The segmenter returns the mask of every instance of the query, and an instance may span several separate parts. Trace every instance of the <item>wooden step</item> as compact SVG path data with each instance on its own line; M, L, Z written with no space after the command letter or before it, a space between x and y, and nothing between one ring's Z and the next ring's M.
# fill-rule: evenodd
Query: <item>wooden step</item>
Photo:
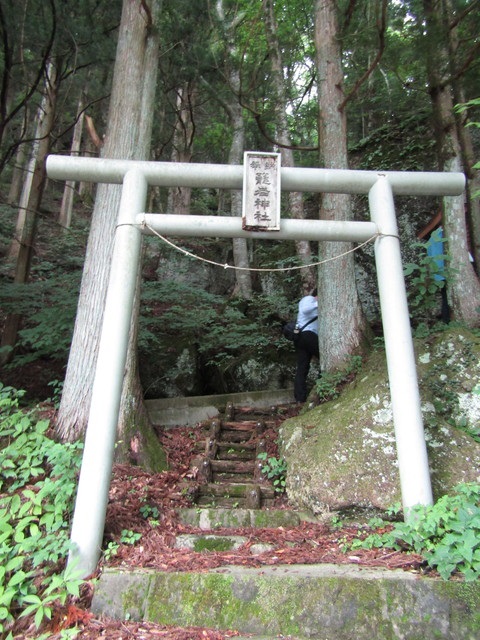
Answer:
M250 446L247 448L246 446L242 446L235 448L233 446L229 446L219 445L217 451L217 459L228 460L235 460L239 461L246 460L255 460L256 454L256 446Z
M234 406L229 406L224 419L215 418L205 424L205 439L203 443L203 452L196 458L194 465L198 470L198 478L200 486L195 498L196 504L235 507L258 508L269 506L274 502L275 494L270 486L261 484L265 481L261 473L262 464L257 458L258 452L266 449L262 436L266 423L264 417L240 411L244 420L234 420L236 413Z
M224 431L222 430L219 435L217 439L219 443L226 443L230 442L235 443L246 443L253 442L257 437L256 433L252 432L246 432L238 430L236 431Z
M215 459L210 461L212 470L214 472L221 473L244 474L253 474L255 469L255 464L254 460L235 460Z
M267 507L272 505L275 497L275 493L272 487L265 485L252 484L251 482L238 483L228 482L223 483L208 483L199 487L196 504L202 506L214 504L217 506L223 506L231 508L245 507L246 508L254 508Z

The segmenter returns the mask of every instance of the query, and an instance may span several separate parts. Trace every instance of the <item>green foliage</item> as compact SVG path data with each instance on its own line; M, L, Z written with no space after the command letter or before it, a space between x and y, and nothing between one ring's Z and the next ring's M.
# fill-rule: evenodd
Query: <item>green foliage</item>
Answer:
M103 559L107 562L113 557L117 555L120 544L129 545L134 545L141 539L142 535L141 533L138 533L131 530L123 529L121 532L119 542L115 541L110 541L107 545L106 549L103 550ZM142 514L145 518L148 518L150 514L149 510L145 516L143 511Z
M76 477L80 464L81 444L59 444L48 436L49 423L44 420L37 420L34 412L24 412L19 409L19 398L23 394L0 384L0 613L0 635L10 630L16 618L32 615L38 629L44 618L51 618L53 602L65 603L68 596L78 596L81 582L73 573L57 573L69 550L69 524L76 484Z
M152 518L156 521L158 519L160 514L158 509L157 507L146 504L145 504L140 507L140 512L143 518L147 519Z
M14 362L14 366L20 366L44 357L59 359L66 359L70 345L76 311L79 280L79 274L75 272L54 275L49 271L41 279L22 285L6 283L0 283L0 294L3 310L7 312L17 313L28 319L25 324L24 328L20 330L17 345L17 353Z
M315 390L319 397L320 402L325 402L337 398L339 394L341 386L353 376L357 374L360 370L362 365L362 360L361 356L352 356L348 364L344 368L331 372L323 373L321 378L316 381Z
M375 533L353 543L353 548L365 548L382 547L409 550L423 556L430 567L437 570L443 579L447 579L455 573L461 573L467 582L480 579L480 485L476 483L465 483L457 486L455 494L443 496L432 506L417 506L412 509L407 522L396 523L392 530L384 533Z
M418 262L404 264L404 273L408 284L407 288L409 308L411 317L417 320L422 320L427 325L431 325L435 320L435 313L440 305L440 292L445 287L452 270L448 268L450 257L445 253L434 256L428 255L428 248L433 241L445 243L445 239L437 235L433 237L437 232L435 231L428 242L415 243L414 246L420 250Z
M471 109L478 109L480 106L480 97L471 100L465 103L455 105L454 110L458 113L463 113ZM480 120L471 120L465 125L468 127L480 128ZM471 195L476 198L480 197L480 190L478 190ZM472 168L475 169L480 169L480 161L474 164Z
M351 146L349 150L354 156L361 155L361 169L376 170L387 167L391 170L413 171L424 170L435 150L435 141L430 132L430 125L429 121L430 113L429 109L423 107L411 115L405 115L401 119L396 115Z
M140 533L132 532L134 531L123 529L125 530L122 530L120 538L120 542L123 544L130 545L134 546L133 545L141 539L142 535Z
M257 455L259 460L263 461L262 472L268 479L272 481L275 492L280 493L284 493L286 486L287 462L282 458L277 458L273 456L269 456L265 451Z
M289 306L282 296L255 295L248 301L237 298L226 299L219 295L212 294L183 282L164 281L146 284L143 291L143 299L140 336L139 340L141 353L160 352L167 355L172 354L174 360L186 348L195 359L199 377L210 381L216 376L226 386L220 390L229 390L229 384L236 385L236 369L251 360L269 362L278 359L281 312ZM284 349L288 355L288 343Z

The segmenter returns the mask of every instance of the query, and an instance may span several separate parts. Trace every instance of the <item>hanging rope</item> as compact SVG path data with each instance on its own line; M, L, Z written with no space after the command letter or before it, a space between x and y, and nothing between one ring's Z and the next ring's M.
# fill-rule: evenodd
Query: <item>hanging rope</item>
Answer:
M196 260L226 269L241 270L255 272L282 272L315 267L341 258L360 249L374 240L381 234L377 233L367 240L355 247L336 256L320 261L307 264L288 267L279 267L263 268L243 267L232 265L225 263L223 264L197 255L177 245L164 236L159 233L151 227L144 221L142 227L147 228L151 233L155 235L170 247L183 254Z

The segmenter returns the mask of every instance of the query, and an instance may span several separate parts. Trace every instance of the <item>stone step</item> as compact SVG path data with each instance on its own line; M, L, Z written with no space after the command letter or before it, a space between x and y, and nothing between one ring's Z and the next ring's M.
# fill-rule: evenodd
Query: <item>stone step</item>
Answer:
M303 522L314 519L307 514L295 511L278 509L229 509L209 508L202 509L194 508L183 508L176 511L181 523L207 531L216 529L220 527L224 529L235 529L248 527L257 528L289 528L298 526Z
M261 566L257 568L226 566L203 572L162 572L154 570L105 569L97 581L91 609L95 616L107 616L122 620L142 620L164 625L209 627L220 630L236 630L240 633L266 638L280 637L298 640L360 640L408 638L463 640L478 638L478 610L480 598L478 586L461 582L422 577L413 573L345 565L291 565Z
M236 498L226 495L199 495L195 503L200 507L218 507L230 509L241 508L247 508L247 501L245 497ZM264 504L269 507L273 502L267 500Z

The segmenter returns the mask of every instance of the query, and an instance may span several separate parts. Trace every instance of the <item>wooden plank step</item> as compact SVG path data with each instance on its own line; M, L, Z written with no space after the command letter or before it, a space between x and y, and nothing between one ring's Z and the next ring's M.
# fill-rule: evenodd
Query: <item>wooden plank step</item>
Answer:
M199 498L196 504L200 507L210 507L214 506L216 508L220 507L222 508L229 509L246 508L246 501L245 497L238 498L234 498L222 496L210 496L206 495Z
M236 497L239 498L245 496L246 492L252 490L255 486L259 486L262 498L268 499L272 499L275 497L275 493L272 487L267 485L256 485L250 482L244 483L225 483L221 485L213 483L204 484L199 487L199 496L211 495L216 496L228 495L232 498Z
M235 442L221 441L217 443L219 451L228 451L229 449L233 450L231 452L235 451L239 452L246 451L254 451L256 448L256 442L251 441L243 442Z
M233 460L221 460L215 459L210 461L212 470L213 472L241 474L242 473L249 473L253 474L255 467L254 461L252 460L243 461Z
M213 472L212 475L212 481L218 483L225 483L238 481L239 482L248 482L253 480L253 475L246 473L227 473L225 472L221 473Z
M243 431L251 431L255 430L258 422L257 420L253 420L249 421L236 421L238 422L230 421L226 421L222 422L222 430Z
M217 459L254 459L256 456L257 445L253 443L217 443L216 455Z
M233 451L229 449L224 451L220 451L220 447L217 453L217 459L227 460L234 461L248 461L255 460L255 450L251 449L247 450L241 450Z
M246 443L256 437L255 432L230 431L221 431L219 435L218 442L226 443L233 442L244 442Z

